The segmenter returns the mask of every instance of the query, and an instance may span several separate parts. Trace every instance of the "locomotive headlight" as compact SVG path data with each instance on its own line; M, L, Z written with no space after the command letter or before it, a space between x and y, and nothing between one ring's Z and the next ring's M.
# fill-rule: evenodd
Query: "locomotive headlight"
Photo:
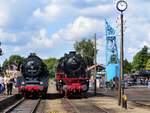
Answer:
M40 85L44 84L42 83L44 82L40 81Z
M59 82L62 82L62 80L59 80Z
M25 84L24 80L23 82L21 82L22 85L26 85Z

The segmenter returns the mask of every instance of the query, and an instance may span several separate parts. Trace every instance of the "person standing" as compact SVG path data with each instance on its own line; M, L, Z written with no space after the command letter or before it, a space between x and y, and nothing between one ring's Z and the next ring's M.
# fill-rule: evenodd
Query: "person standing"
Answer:
M8 77L4 76L4 86L5 90L4 94L7 94L7 90L6 92L7 86L7 78Z
M11 78L7 84L7 95L12 95L13 84L13 80L12 82Z
M0 78L0 93L2 93L2 89L3 85L2 87L3 82L3 79L1 75Z
M150 88L150 79L149 77L148 84L148 88Z

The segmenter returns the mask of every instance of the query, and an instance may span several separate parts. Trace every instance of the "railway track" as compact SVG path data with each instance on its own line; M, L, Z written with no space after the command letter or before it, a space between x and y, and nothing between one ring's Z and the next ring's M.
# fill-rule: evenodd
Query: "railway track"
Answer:
M147 108L149 108L150 110L150 101L131 101L133 105L140 107Z
M37 108L40 103L41 99L35 100L25 99L23 98L20 100L12 106L5 110L3 113L35 113Z
M74 99L69 99L65 98L63 99L64 107L69 113L111 113L109 111L103 108L98 106L90 101L85 99L78 100Z

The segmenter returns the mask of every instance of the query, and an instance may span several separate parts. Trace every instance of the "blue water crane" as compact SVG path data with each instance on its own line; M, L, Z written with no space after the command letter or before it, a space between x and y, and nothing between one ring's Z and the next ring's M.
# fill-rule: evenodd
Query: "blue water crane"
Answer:
M116 34L115 30L105 18L105 25L106 41L106 53L105 51L106 55L106 80L109 81L113 80L114 78L119 76L120 71L119 70L120 68L118 56L118 52L117 45Z

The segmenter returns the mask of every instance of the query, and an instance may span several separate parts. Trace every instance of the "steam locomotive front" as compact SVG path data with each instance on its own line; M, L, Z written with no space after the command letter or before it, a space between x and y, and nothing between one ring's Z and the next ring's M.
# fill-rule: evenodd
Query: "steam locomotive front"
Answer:
M39 57L32 53L32 54L29 55L28 58L27 58L22 62L21 69L22 75L24 79L22 82L22 89L25 94L34 93L32 92L41 93L46 94L48 85L48 72L46 66Z
M62 57L59 61L58 67L56 68L60 69L56 72L56 87L59 92L60 90L60 93L64 92L65 95L69 95L66 93L73 94L77 94L86 93L88 91L89 87L89 78L86 72L86 69L87 67L85 62L81 55L77 54L76 53L75 51L71 51L71 52L68 53L70 54L65 54L64 57ZM62 72L60 75L59 70L63 71Z

